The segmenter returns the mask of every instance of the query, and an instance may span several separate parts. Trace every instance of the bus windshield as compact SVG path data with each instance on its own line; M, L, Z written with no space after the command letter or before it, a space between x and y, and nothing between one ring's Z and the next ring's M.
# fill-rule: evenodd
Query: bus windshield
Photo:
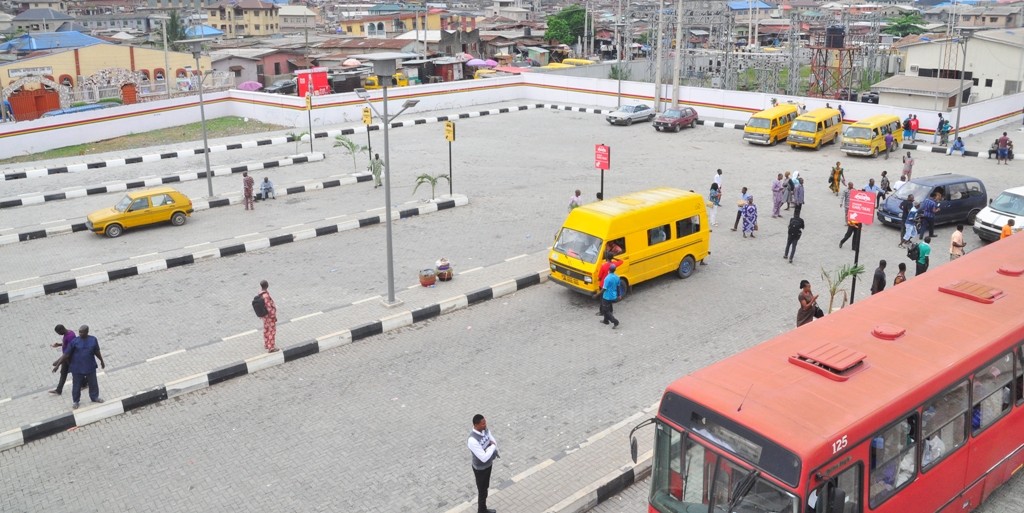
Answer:
M1004 191L995 199L991 205L992 209L1018 216L1024 215L1024 197Z
M853 139L873 139L874 133L870 128L858 127L851 127L853 126L847 128L844 134L844 138Z
M601 239L579 231L563 227L558 236L552 249L572 258L578 259L588 263L593 263L597 262L599 249L601 245Z
M765 118L756 118L752 117L747 121L747 126L753 128L761 128L766 129L770 127L771 121Z
M817 125L814 121L810 120L796 120L791 130L798 132L804 132L815 133Z
M694 438L678 431L666 424L658 421L656 434L650 503L657 511L664 513L720 513L733 512L756 513L799 513L797 497L765 480L757 471L742 467L703 445Z

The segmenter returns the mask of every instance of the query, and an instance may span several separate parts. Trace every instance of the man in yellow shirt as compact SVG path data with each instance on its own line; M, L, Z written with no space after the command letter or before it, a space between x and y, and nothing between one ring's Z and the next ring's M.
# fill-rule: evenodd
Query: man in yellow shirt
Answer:
M1014 219L1009 219L1006 225L1003 226L1001 233L1000 240L1004 239L1008 237L1013 234Z

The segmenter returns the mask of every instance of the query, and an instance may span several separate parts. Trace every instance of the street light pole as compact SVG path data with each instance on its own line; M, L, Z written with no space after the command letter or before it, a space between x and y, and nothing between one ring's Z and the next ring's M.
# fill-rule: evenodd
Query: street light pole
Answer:
M203 137L203 144L208 192L209 196L213 197L212 176L209 155L208 134L205 114L203 88L203 73L200 64L200 60L202 49L202 44L211 39L205 38L188 39L175 42L188 44L191 48L196 64L196 70L198 73L198 82L199 102L201 117L201 122Z
M963 61L961 65L960 80L960 84L958 94L956 121L954 133L954 142L959 134L961 119L961 113L963 101L964 85L965 72L966 68L967 50L967 45L969 38L969 32L962 32L961 35L962 41L958 42L961 44L963 53Z
M169 67L168 47L167 38L167 22L169 18L165 16L160 18L162 22L163 44L163 53L165 66L164 71L164 80L167 98L171 100L171 91L169 83L168 73L170 72Z

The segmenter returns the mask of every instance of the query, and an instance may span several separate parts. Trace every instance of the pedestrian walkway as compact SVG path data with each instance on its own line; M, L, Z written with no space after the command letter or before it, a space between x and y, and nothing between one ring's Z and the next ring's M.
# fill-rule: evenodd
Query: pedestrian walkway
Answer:
M72 411L69 389L59 398L40 390L0 400L0 451L107 418L256 371L412 325L461 308L509 294L544 281L547 277L546 251L500 261L492 265L468 270L456 275L453 280L426 287L415 284L403 289L400 282L396 298L402 304L391 307L383 305L379 298L370 298L293 318L279 320L277 335L279 353L264 353L260 319L256 318L246 303L227 315L253 315L253 330L203 341L140 362L120 363L110 354L106 355L107 369L99 373L101 396L107 401L99 406L84 401L80 409ZM259 290L253 281L254 294Z

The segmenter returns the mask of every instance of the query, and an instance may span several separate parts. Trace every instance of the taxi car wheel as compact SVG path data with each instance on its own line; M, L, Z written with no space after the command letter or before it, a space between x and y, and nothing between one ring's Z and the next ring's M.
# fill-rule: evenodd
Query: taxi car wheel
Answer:
M633 122L632 118L627 118L625 122L626 125L629 126L633 123Z
M116 224L112 224L107 226L104 232L106 236L112 238L116 238L123 234L123 229L120 225Z
M172 225L177 226L184 225L186 221L186 217L183 213L179 212L175 212L171 217L170 221Z
M971 210L967 217L966 222L965 224L969 224L972 225L975 223L977 214L981 211L978 209L973 209L975 210Z
M695 119L693 120L692 120L690 124L690 128L695 128L697 124L697 120Z
M691 255L687 255L680 263L678 269L678 275L681 279L685 279L691 276L695 269L695 259Z

